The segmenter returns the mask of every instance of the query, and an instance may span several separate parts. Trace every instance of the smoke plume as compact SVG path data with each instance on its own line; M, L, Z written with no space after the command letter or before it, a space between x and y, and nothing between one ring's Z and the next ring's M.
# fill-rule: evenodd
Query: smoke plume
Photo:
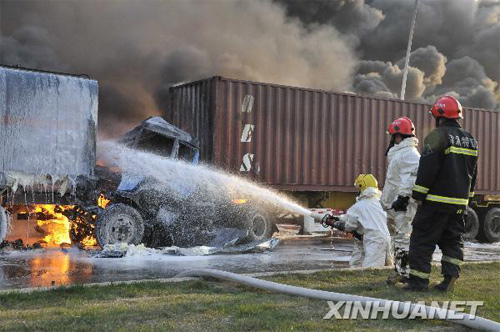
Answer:
M420 0L411 57L406 99L416 101L431 102L438 96L445 93L453 94L461 100L464 106L492 108L500 108L500 95L498 84L500 77L500 0ZM352 86L355 92L387 97L397 98L400 92L402 71L415 0L338 0L334 1L312 0L308 1L288 0L275 0L287 8L287 13L312 26L323 24L334 26L357 42L356 49L361 58ZM460 68L468 70L460 72Z
M75 73L85 73L98 80L100 85L100 131L105 136L115 136L146 117L168 112L165 100L172 85L216 75L236 78L339 91L350 91L385 97L398 97L400 91L404 58L415 0L255 0L200 1L194 0L106 1L0 0L0 63ZM465 107L500 108L500 94L498 84L500 77L500 0L420 0L406 93L406 100L429 102L441 94L450 93L460 98Z
M302 22L287 16L283 7L269 1L25 1L8 1L1 1L1 23L0 62L12 65L18 64L41 69L85 73L100 81L100 128L109 136L115 135L128 125L151 115L161 114L168 88L174 84L218 75L260 81L344 91L348 89L357 63L356 55L350 41L332 26L322 25L306 28Z

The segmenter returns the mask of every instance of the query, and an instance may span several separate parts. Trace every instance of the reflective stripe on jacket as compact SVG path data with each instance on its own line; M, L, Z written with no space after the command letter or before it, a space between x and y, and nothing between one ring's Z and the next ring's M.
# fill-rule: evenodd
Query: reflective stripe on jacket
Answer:
M448 212L454 212L465 209L469 199L473 194L474 188L476 183L478 150L478 144L476 140L471 134L464 130L456 120L445 120L425 138L423 154L420 159L417 177L413 191L412 197L440 210Z

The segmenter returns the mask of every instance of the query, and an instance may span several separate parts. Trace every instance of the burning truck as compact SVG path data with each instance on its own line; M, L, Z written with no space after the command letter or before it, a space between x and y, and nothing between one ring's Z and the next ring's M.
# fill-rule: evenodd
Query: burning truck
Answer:
M143 176L126 174L118 167L97 160L96 145L98 100L98 82L87 77L4 66L0 66L0 134L2 141L0 152L0 242L14 247L77 244L88 246L118 243L144 243L149 246L182 245L187 246L203 244L211 237L215 226L229 226L245 230L247 239L260 240L270 237L274 226L270 213L273 207L246 204L248 199L233 196L221 189L216 201L202 197L195 186L179 195L170 195L178 184L170 183L171 189L161 193L151 189L148 184L156 180ZM191 164L198 164L200 153L198 140L159 117L146 120L120 138L119 145ZM200 219L213 221L199 223Z

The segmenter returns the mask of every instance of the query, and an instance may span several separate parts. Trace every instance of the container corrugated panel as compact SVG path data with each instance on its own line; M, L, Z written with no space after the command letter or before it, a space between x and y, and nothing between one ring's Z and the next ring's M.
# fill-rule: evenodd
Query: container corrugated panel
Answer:
M0 184L5 185L9 176L13 173L27 175L51 175L57 178L68 176L93 175L96 159L96 140L98 97L98 86L97 81L78 76L0 66Z
M214 122L215 100L215 80L210 79L183 85L171 89L169 111L164 118L170 123L182 128L195 137L200 140L200 156L202 160L211 161L213 153Z
M479 109L467 109L464 113L464 127L475 136L479 143L478 183L476 192L491 193L500 194L500 112L491 111Z
M373 173L383 185L387 164L385 154L390 138L386 133L389 122L401 116L408 116L414 121L420 142L435 126L434 120L428 113L429 105L349 94L214 77L209 79L171 88L171 108L168 113L167 120L198 137L201 143L202 159L227 170L247 176L279 189L302 191L354 191L353 182L359 173ZM464 126L479 140L480 156L478 193L500 191L499 149L500 113L486 110L465 109Z

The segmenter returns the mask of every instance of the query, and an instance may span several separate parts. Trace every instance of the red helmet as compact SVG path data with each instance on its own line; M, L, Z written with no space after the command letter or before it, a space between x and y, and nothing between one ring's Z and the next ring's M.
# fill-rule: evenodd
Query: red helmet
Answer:
M413 122L407 117L402 117L393 121L390 125L387 132L392 135L396 134L400 134L408 136L415 136L415 128Z
M434 104L430 112L435 118L443 117L450 119L456 119L463 118L462 113L462 107L459 101L455 98L451 96L446 95L438 99Z

